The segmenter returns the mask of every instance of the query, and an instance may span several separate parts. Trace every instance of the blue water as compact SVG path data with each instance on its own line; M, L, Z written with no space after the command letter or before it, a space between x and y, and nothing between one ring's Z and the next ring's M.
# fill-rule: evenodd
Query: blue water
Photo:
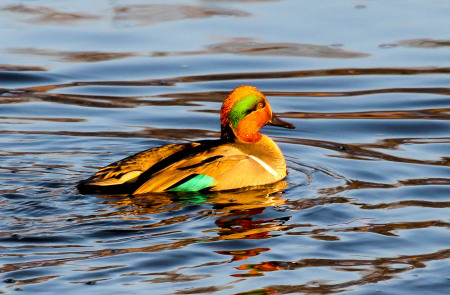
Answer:
M449 258L450 174L450 69L449 2L445 0L425 1L136 1L31 1L5 0L0 3L0 259L0 293L7 294L136 294L411 294L450 294ZM74 186L99 168L141 150L165 144L217 138L220 132L218 111L229 90L244 84L256 86L266 95L275 113L298 127L294 130L266 127L261 131L276 140L286 157L289 174L285 182L256 190L192 195L81 195Z

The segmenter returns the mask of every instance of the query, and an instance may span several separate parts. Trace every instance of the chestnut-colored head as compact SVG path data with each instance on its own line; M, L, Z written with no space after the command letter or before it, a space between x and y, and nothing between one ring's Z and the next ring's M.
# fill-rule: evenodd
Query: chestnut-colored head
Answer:
M225 100L221 108L221 139L229 141L236 139L245 142L256 142L260 140L261 136L258 130L266 124L293 129L295 126L278 118L273 114L270 106L264 95L254 87L250 86L241 86L234 89Z

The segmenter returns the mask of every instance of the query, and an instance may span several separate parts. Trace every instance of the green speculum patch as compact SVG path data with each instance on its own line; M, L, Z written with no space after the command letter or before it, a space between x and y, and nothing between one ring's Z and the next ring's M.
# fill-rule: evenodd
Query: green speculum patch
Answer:
M229 120L230 121L233 128L233 129L237 130L238 125L241 120L247 115L254 110L255 110L256 105L263 99L257 95L253 94L245 97L235 103L228 116Z
M169 191L184 192L195 192L215 185L216 183L214 178L207 175L204 175L200 174L198 175L194 175L194 177L187 177L190 178L177 186L169 189Z

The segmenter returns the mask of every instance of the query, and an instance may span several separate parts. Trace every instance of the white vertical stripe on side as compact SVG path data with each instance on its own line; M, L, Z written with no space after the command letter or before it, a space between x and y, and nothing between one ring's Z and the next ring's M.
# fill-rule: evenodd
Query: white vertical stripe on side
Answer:
M275 176L278 176L278 174L275 170L262 160L252 155L250 155L248 156L257 162L270 173Z

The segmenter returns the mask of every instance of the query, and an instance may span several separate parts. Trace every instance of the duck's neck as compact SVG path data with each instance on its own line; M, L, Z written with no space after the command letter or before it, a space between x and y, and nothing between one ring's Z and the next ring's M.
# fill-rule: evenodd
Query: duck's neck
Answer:
M226 124L222 124L221 129L221 140L227 142L234 142L236 138L236 137L230 125Z
M232 142L239 141L245 143L254 143L258 142L262 139L263 135L259 132L259 127L258 130L254 127L252 132L251 130L253 129L248 128L238 128L238 130L237 131L233 129L230 125L226 124L221 126L221 139L224 141L228 142Z

